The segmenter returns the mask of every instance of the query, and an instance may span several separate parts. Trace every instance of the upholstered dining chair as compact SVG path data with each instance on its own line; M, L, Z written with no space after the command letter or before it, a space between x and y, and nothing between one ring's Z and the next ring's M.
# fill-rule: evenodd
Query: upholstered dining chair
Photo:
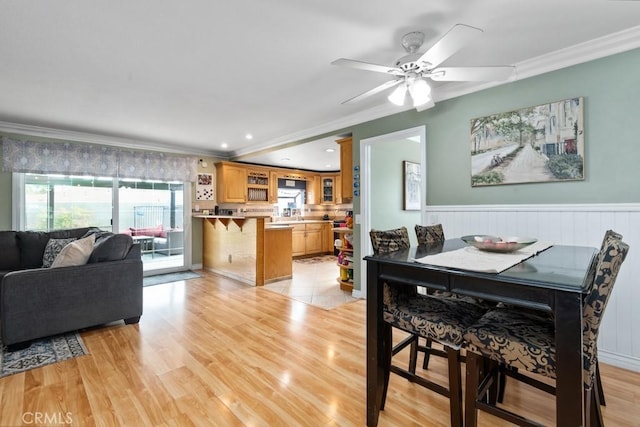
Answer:
M369 234L374 253L386 253L409 248L410 242L407 228L403 226L395 229L385 230L378 230L372 229ZM393 347L392 351L392 355L396 355L406 347L410 345L410 357L408 371L415 374L417 359L418 336L412 334ZM411 292L417 292L415 285Z
M449 398L451 426L463 426L462 383L459 348L462 342L462 335L467 327L480 318L485 311L480 306L451 298L440 298L436 296L419 294L415 285L391 282L384 282L383 287L383 320L387 326L386 332L390 341L393 327L409 333L409 337L393 348L386 348L387 353L384 357L384 385L381 409L384 409L390 376L392 372L420 385ZM448 362L449 385L446 387L415 374L416 345L418 336L443 344ZM407 232L405 226L395 230L380 231L374 230L370 231L371 242L375 252L388 252L409 247ZM392 358L400 346L406 347L407 343L411 344L410 365L408 370L392 364Z
M555 394L555 388L547 383L534 380L527 376L520 373L517 368L511 367L500 364L498 368L499 381L497 385L497 402L502 404L506 387L506 378L510 377L552 394ZM599 403L596 409L598 418L601 419L601 412L599 406L605 406L606 404L603 386L601 379L597 354L597 347L594 352L595 374L595 378L594 387L596 391ZM595 256L587 275L589 286L588 295L591 292L595 283L594 279L598 260ZM610 238L620 241L624 236L612 230L607 230L604 236L599 250L602 251ZM553 317L551 313L546 313L538 311L536 315L541 316L548 317L547 321L553 322ZM535 314L536 310L519 308L519 310L527 310Z
M425 245L436 244L444 242L445 238L443 228L441 224L427 225L425 226L417 224L414 226L416 234L418 245Z
M403 226L396 229L384 230L370 230L370 237L374 253L386 253L409 248L410 242L407 228ZM392 355L396 355L406 347L410 346L409 353L410 352L408 370L411 374L415 374L416 370L418 355L418 351L424 352L423 369L428 369L429 355L434 354L443 357L447 357L446 352L442 350L432 348L430 339L427 338L425 347L419 343L419 335L412 334L393 347ZM415 228L419 244L431 244L444 242L444 235L441 224L433 226L424 226L416 225ZM414 285L410 292L418 292Z
M445 236L442 224L441 223L430 225L424 225L416 224L414 228L417 240L419 245L424 245L431 247L444 244ZM415 346L416 358L418 352L424 353L424 357L422 367L425 371L428 367L431 355L446 357L446 353L442 350L434 348L431 340L427 337L425 345L421 345L420 340L417 341ZM480 305L484 308L488 308L494 305L473 297L463 296L447 291L434 290L427 292L435 296L462 299L471 303ZM461 360L464 361L464 356L461 356Z
M486 402L485 397L486 385L492 382L483 380L493 374L482 370L488 363L499 364L552 378L556 378L554 324L547 316L537 316L533 313L505 307L488 311L483 317L465 332L464 339L467 352L465 410L465 426L477 426L477 409L486 410L499 417L524 426L537 426L540 425L503 408ZM597 375L597 338L601 320L620 268L629 250L629 246L620 240L617 233L611 232L605 239L602 248L597 256L591 285L583 303L583 376L585 395L585 413L586 425L603 425L600 409ZM481 372L485 378L480 381Z

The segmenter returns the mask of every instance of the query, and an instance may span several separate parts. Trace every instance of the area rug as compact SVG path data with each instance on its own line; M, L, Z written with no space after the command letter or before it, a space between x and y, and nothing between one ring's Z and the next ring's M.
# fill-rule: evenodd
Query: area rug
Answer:
M297 258L293 260L294 264L296 263L301 264L316 264L323 263L329 261L333 261L335 262L336 257L333 255L318 255L320 256L315 256L304 258Z
M10 375L22 372L88 354L87 350L79 334L75 332L41 339L32 342L30 346L24 349L12 352L8 352L5 346L2 346L2 352L0 358L0 377L4 377Z
M143 282L143 286L150 286L184 280L192 279L201 277L201 275L192 271L186 271L180 272L170 273L152 276L144 277Z

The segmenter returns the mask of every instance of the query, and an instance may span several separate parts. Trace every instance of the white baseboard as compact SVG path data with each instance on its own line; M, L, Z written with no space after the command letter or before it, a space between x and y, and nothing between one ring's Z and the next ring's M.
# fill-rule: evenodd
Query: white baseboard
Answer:
M640 372L640 359L626 355L618 354L598 349L598 356L599 362L607 364L636 372Z

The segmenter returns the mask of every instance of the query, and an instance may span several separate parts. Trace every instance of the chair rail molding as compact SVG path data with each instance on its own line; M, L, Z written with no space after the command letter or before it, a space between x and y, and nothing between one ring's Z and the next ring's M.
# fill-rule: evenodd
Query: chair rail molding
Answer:
M612 229L622 234L623 240L631 246L627 261L621 270L600 328L599 345L599 357L602 362L640 372L640 309L640 287L636 285L634 278L640 277L640 248L640 234L640 203L614 203L607 204L475 205L429 205L424 208L423 215L429 224L442 223L446 238L472 234L486 234L535 237L559 245L572 245L598 247L606 230Z

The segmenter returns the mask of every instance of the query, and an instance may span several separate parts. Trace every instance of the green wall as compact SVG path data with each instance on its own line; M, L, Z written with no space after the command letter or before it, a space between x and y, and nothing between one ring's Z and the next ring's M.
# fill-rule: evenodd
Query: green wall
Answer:
M601 203L640 202L640 193L636 183L640 181L640 139L637 135L640 116L640 48L632 51L589 62L438 103L434 108L420 113L412 110L358 125L353 128L354 152L354 164L359 164L359 140L421 125L426 125L427 159L427 205L522 204ZM472 188L470 184L470 163L469 124L472 118L580 96L585 97L585 181L520 184ZM373 164L371 169L377 171L381 165Z
M406 140L398 140L398 141L380 142L373 144L371 151L371 163L385 166L374 169L371 175L371 209L372 213L371 222L371 228L381 230L396 228L403 225L407 227L412 244L417 244L413 226L421 222L421 211L409 211L403 210L403 161L420 159L420 144L414 141Z
M552 204L603 203L640 203L640 138L637 124L640 119L640 48L631 51L596 60L437 103L434 108L421 112L411 110L357 125L352 128L354 165L360 164L360 140L424 125L426 129L427 174L426 205ZM470 156L469 127L471 119L488 115L580 96L585 97L585 180L581 181L519 184L472 188L470 182ZM354 270L354 288L359 291L361 283L360 265L356 264ZM385 168L385 161L381 159L371 163L372 175ZM354 227L354 236L357 242L361 239L361 229L357 223ZM356 246L353 257L358 260L367 255ZM358 198L354 198L354 213L361 213Z

